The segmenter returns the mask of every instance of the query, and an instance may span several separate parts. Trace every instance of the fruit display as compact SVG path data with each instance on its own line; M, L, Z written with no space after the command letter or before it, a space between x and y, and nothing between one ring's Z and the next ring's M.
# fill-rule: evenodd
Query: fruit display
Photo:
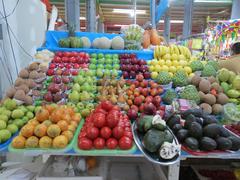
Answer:
M109 54L97 53L99 54L93 53L91 56L89 68L91 70L93 70L98 78L102 78L104 76L109 76L107 77L113 76L117 77L119 74L119 72L120 66L119 61L120 63L118 54Z
M239 103L240 95L240 76L235 74L235 73L224 68L217 72L217 78L224 92L229 98L229 102L235 103L237 104Z
M204 78L197 75L195 75L191 80L191 84L198 89L199 97L200 97L200 101L198 101L198 103L201 102L200 106L206 113L213 114L217 115L222 113L223 111L223 105L224 105L229 102L229 98L227 96L223 91L223 89L217 81L215 77L212 76L207 78Z
M9 88L6 92L6 98L16 99L18 104L32 105L34 101L35 98L39 96L40 91L43 87L42 82L46 79L46 75L47 67L37 62L32 62L29 66L25 68L20 71L16 80L13 86Z
M97 83L98 85L97 90L98 88L97 100L101 102L102 101L104 101L109 100L112 104L120 106L121 108L127 111L129 108L129 106L127 104L127 97L126 92L125 92L127 88L126 84L126 80L125 80L122 78L118 80L115 77L109 78L104 77L103 79L99 79Z
M188 76L192 76L192 70L190 66L190 64L193 58L189 49L183 46L169 45L171 46L165 46L159 45L161 46L156 46L154 50L154 59L151 61L149 61L149 69L151 72L153 77L157 77L158 73L163 72L161 71L169 72L172 77L178 70L184 70L185 72Z
M131 120L135 120L138 116L139 112L148 114L153 115L155 115L158 110L162 117L164 113L164 106L161 106L161 103L162 99L160 95L163 93L163 88L155 82L153 81L148 81L144 79L142 74L138 74L135 81L130 81L130 86L127 90L128 99L127 102L130 108L128 111L128 115Z
M122 70L122 74L125 79L135 79L137 74L142 73L145 79L149 79L150 78L150 74L148 70L147 62L144 60L137 59L137 58L135 54L122 54L118 57L120 58L120 63L121 65L120 69Z
M176 158L179 155L180 147L176 141L175 142L174 137L172 133L167 128L166 122L158 115L152 116L154 115L143 115L138 119L137 124L137 135L135 135L141 139L141 143L144 149L146 149L148 153L154 154L154 158L159 157L159 161L164 160L168 160ZM142 138L139 137L142 136Z
M50 148L61 149L66 148L68 144L72 141L74 134L81 119L81 115L79 113L75 113L72 107L65 106L51 105L41 106L36 112L35 116L24 126L22 128L20 131L20 134L13 139L11 146L16 149L20 149L31 148L29 149L39 148L43 149Z
M105 149L112 150L116 149L125 150L131 149L133 145L133 139L131 129L131 124L127 116L122 113L119 106L115 106L109 101L102 101L95 109L86 119L84 124L78 137L78 145L79 149L84 150L90 150L92 149L101 150Z
M215 116L206 114L205 112L200 109L191 109L184 112L179 115L176 114L168 117L166 120L167 125L171 128L178 139L183 144L188 148L195 151L200 150L205 151L209 151L220 150L224 151L228 150L235 151L239 150L240 146L240 139L235 136L231 135L223 126L219 124ZM184 121L183 126L181 121Z
M31 105L25 106L19 105L18 106L16 101L11 99L6 99L2 104L0 107L0 145L5 142L18 132L19 129L31 119L34 117L35 111L35 107Z

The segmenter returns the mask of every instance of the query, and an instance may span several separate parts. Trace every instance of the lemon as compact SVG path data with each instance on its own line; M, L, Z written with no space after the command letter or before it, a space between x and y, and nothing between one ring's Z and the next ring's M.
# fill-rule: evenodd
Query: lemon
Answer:
M192 69L190 67L186 66L185 68L184 66L184 70L187 74L191 74L192 73Z
M152 73L155 69L155 68L152 64L150 67L149 65L149 69Z
M169 72L169 75L172 77L175 75L171 72Z
M171 55L169 54L165 54L163 57L164 60L168 60L171 59Z
M177 54L172 54L171 56L171 60L174 61L174 60L178 60L179 58Z
M186 59L184 55L180 54L182 55L179 55L179 60L185 60Z
M169 71L169 67L165 65L162 66L162 71Z
M188 75L190 76L189 77L191 78L196 75L193 73L192 73Z
M155 58L153 61L152 59L151 65L155 66L156 64L157 66L158 62Z
M156 72L152 72L151 75L152 80L153 79L157 79L158 73Z
M170 66L169 69L170 72L175 73L177 69L175 66Z
M181 66L186 66L188 64L187 61L181 60L179 62L180 67Z
M161 67L162 66L165 64L165 61L161 59L161 60L158 61L158 63Z
M180 64L179 63L177 60L173 60L175 61L172 61L172 65L176 67Z
M172 65L172 62L170 60L166 60L165 63L165 65L170 66Z
M182 70L184 68L181 66L177 66L176 69L178 70Z
M160 65L156 65L155 67L155 71L158 72L160 72L162 68L161 67Z

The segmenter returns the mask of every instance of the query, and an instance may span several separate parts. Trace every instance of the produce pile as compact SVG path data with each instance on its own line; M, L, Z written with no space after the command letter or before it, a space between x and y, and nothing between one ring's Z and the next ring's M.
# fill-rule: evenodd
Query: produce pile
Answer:
M75 113L72 107L52 105L48 105L41 107L37 110L35 115L32 119L28 121L29 122L20 129L20 134L13 139L12 143L12 147L17 149L32 148L54 148L58 149L65 148L70 142L73 138L76 129L81 119L81 115L79 113Z
M94 148L99 150L104 149L116 149L127 150L132 148L133 143L133 139L131 129L131 124L128 118L128 116L123 114L120 110L120 106L115 106L109 101L102 101L88 117L87 117L82 129L78 137L78 147L83 150L90 150Z

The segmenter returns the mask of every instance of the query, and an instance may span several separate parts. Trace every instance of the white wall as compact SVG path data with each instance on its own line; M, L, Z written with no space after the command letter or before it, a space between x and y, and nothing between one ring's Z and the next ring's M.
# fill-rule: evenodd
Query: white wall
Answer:
M45 34L47 27L47 14L45 4L44 6L40 0L20 0L18 5L16 9L12 15L8 17L8 23L16 37L19 42L27 52L32 56L34 56L36 49L42 45L45 40ZM6 60L11 70L12 75L14 80L15 80L17 76L16 69L14 65L14 60L11 49L10 43L7 32L7 27L4 19L0 16L0 22L3 26L3 45L6 52L7 56ZM31 62L32 58L25 54L21 47L17 43L10 31L10 35L12 40L13 48L15 53L17 64L19 70L27 66ZM6 68L3 68L0 62L0 68L1 90L4 94L6 90L10 85L6 77ZM17 0L4 0L5 7L7 15L11 13L16 4ZM3 15L3 5L1 0L0 3L0 11ZM4 57L2 55L0 48L0 57Z

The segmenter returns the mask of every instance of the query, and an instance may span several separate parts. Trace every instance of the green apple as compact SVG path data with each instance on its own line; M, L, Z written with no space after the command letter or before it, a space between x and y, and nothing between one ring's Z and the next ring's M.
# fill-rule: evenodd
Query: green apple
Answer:
M97 69L104 69L104 65L102 64L98 64Z
M103 78L103 73L102 69L97 69L96 73L97 77L101 78L102 76Z
M13 110L17 108L17 104L15 100L10 99L6 99L3 103L3 106L7 108L5 109L12 110Z
M17 127L18 125L18 128L20 128L24 125L24 121L21 119L16 119L13 121L13 125L14 123Z
M18 130L18 126L14 124L11 124L7 126L7 130L8 130L12 133L10 134L15 134Z
M75 83L72 88L73 92L74 91L80 92L80 88L81 88L79 84L77 83Z
M103 58L99 58L98 61L98 66L100 64L104 64L105 63L105 59Z
M25 125L28 121L30 119L26 116L21 119L24 123Z
M13 111L12 112L11 117L14 119L18 119L23 117L24 115L24 113L22 109L17 109Z
M22 105L17 108L23 111L23 113L25 113L29 110L24 106Z
M98 59L100 59L104 58L104 54L103 53L99 53L98 55Z
M104 72L105 77L106 76L109 76L110 78L111 73L109 69L106 69Z
M94 64L90 64L89 67L89 69L94 70L96 69L96 65Z
M33 113L29 111L29 112L26 113L26 117L28 117L28 119L32 119L34 116L34 114Z
M86 117L90 114L90 110L88 109L83 109L81 112L82 117L85 118Z
M91 77L95 75L95 70L89 70L87 71L86 72L86 76L90 76Z
M95 53L93 53L89 56L91 56L91 58L97 58L97 54Z
M118 71L114 69L113 71L112 69L112 76L117 77L118 75Z
M113 54L112 58L114 59L118 59L119 58L118 54Z
M97 64L97 59L95 58L91 58L90 61L90 63L95 64Z
M77 91L73 91L69 94L68 99L71 101L69 102L74 102L75 103L79 102L79 93Z
M112 64L112 59L107 58L105 61L105 64Z
M112 57L112 55L110 54L106 54L105 57L107 59L111 59Z
M9 130L5 129L1 130L0 131L0 141L1 143L7 141L11 136L11 132Z
M30 105L26 107L28 108L27 109L32 112L34 112L35 106Z
M115 59L115 58L112 60L113 64L119 64L120 60L119 62L119 59Z
M118 70L120 69L120 65L118 64L113 64L113 69Z
M83 76L81 75L79 75L75 77L74 82L80 84L78 85L82 85L83 84L85 80Z
M82 69L80 69L78 73L78 75L80 75L84 77L85 75L85 71Z
M106 64L105 68L109 70L113 69L112 68L112 65L108 64Z

